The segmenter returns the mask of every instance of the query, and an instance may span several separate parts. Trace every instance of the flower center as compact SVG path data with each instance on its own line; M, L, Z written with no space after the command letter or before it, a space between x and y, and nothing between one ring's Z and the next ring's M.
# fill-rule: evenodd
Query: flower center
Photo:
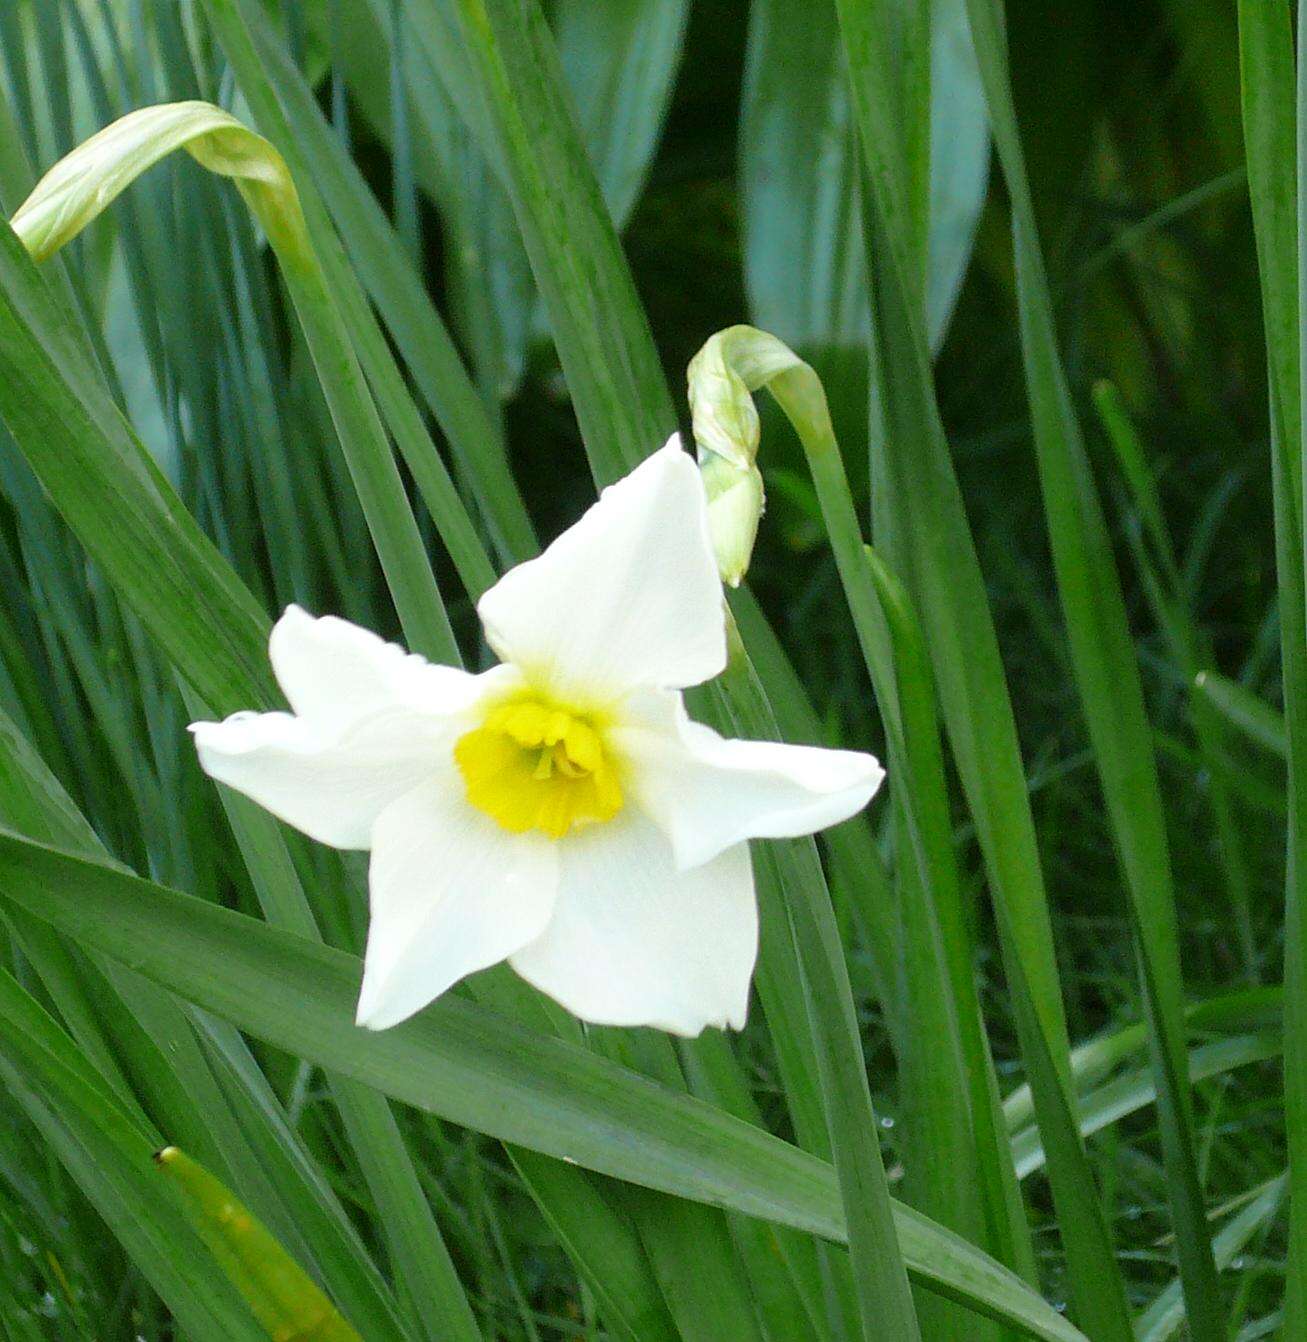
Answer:
M540 830L553 839L559 839L576 825L609 820L621 810L623 798L616 768L604 749L600 733L588 718L530 696L492 707L482 725L464 734L454 746L454 757L464 779L468 800L512 833Z

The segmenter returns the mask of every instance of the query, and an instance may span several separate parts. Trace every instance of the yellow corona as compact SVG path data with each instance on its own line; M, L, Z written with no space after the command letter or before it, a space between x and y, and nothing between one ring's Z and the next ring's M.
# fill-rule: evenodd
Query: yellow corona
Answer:
M611 820L622 808L623 796L616 765L605 748L601 731L590 718L532 696L517 699L490 709L482 725L463 735L455 746L455 758L465 784L468 800L511 833L540 830L556 841L578 825Z

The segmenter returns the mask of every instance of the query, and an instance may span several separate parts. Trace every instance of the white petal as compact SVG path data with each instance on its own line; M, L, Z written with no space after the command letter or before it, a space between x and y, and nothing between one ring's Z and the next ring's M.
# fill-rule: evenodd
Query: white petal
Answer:
M558 845L561 862L560 884L554 916L542 936L509 958L516 972L584 1020L603 1025L647 1025L693 1037L708 1025L742 1027L747 1015L749 986L757 951L757 910L748 848L741 844L691 872L678 871L667 839L650 820L630 808L615 820L576 832Z
M604 490L598 502L539 557L515 567L481 598L478 608L490 645L504 661L515 663L532 679L573 704L608 703L639 686L681 687L706 681L725 667L726 653L722 590L709 534L705 497L696 466L673 439L620 482Z
M218 723L200 722L191 725L202 767L211 777L236 789L291 825L319 841L340 848L367 849L374 822L381 811L449 760L454 736L447 721L433 717L423 718L402 710L379 713L338 731L315 720L282 713L237 713Z
M670 837L679 865L686 869L708 860L746 839L794 837L809 834L848 818L865 806L883 781L884 771L873 756L860 752L769 742L725 739L709 728L688 719L679 693L639 695L629 706L626 723L609 734L613 747L629 763L629 790Z
M477 680L457 668L432 664L354 623L332 616L315 618L296 605L290 605L271 631L269 650L275 676L296 714L343 727L381 710L404 706L420 711L453 712L477 694Z
M371 916L362 989L357 1014L358 1023L372 1029L384 1029L409 1017L466 975L500 961L541 934L553 911L558 882L557 846L541 834L512 835L466 802L458 775L453 771L429 780L384 810L374 826L369 884Z

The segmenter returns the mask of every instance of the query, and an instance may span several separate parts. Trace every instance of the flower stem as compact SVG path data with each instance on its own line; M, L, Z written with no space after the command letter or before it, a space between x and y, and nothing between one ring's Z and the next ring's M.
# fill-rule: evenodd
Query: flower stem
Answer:
M920 1338L911 1292L895 1232L887 1181L877 1136L879 1128L866 1076L860 1032L839 933L814 842L809 838L756 845L760 861L774 863L800 965L834 1161L839 1182L863 1330L867 1342L888 1337L910 1342ZM775 740L779 734L768 699L742 643L732 639L732 660L721 682L735 729L743 737Z
M409 646L438 660L458 661L455 641L391 448L347 329L309 237L296 186L281 155L271 143L220 108L201 102L182 102L144 108L119 119L76 148L46 173L10 223L36 261L47 259L85 228L135 179L176 149L184 149L203 167L233 181L265 233L279 263L303 330Z

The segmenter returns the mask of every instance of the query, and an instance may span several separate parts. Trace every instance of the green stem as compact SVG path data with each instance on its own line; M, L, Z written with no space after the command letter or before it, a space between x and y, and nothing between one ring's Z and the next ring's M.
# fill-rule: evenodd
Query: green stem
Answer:
M909 1342L921 1337L895 1228L884 1166L876 1134L879 1129L869 1089L853 997L833 910L827 899L812 898L821 889L819 860L812 840L785 841L797 862L778 865L778 875L802 972L832 1148L848 1230L848 1240L864 1338L869 1342L887 1338ZM779 735L769 702L745 650L737 637L723 684L737 731L747 737L774 739ZM786 876L807 865L815 877L798 888ZM763 861L773 861L770 851L763 848Z
M50 170L13 217L12 227L36 260L44 260L73 238L142 173L176 149L185 149L202 166L233 181L266 234L279 262L321 381L335 427L407 639L412 649L442 660L454 660L456 644L393 454L345 325L310 239L294 182L278 150L225 111L200 101L148 107L122 118L79 146Z
M804 984L832 1148L849 1226L849 1241L864 1330L867 1336L919 1337L916 1317L894 1235L889 1199L853 999L833 910L815 881L796 889L795 875L817 856L810 842L790 845L796 864L778 867L778 875ZM742 325L714 335L692 363L689 376L696 438L708 453L742 473L752 472L757 443L757 417L750 394L757 386L767 384L799 429L804 442L835 442L826 416L824 438L820 417L826 401L814 374L777 339ZM732 621L732 658L724 683L729 712L742 735L775 739L779 732L767 698ZM897 1326L881 1332L891 1309L897 1316Z
M859 643L881 707L894 767L908 782L897 790L918 864L924 920L936 940L933 995L939 1000L938 1047L943 1054L951 1038L956 1054L949 1089L955 1092L956 1120L969 1126L965 1146L976 1146L983 1189L953 1184L947 1172L940 1182L945 1205L930 1205L930 1213L961 1231L976 1233L976 1205L981 1201L992 1242L1001 1259L1033 1280L1035 1269L1025 1217L1002 1130L997 1085L979 1011L953 855L942 764L925 648L908 648L910 627L915 629L904 592L876 567L866 549L822 385L814 370L776 338L754 328L739 325L713 336L693 363L690 378L696 437L719 461L732 460L751 469L757 446L757 419L751 392L766 387L794 427L805 452ZM910 680L898 662L908 656ZM899 616L892 632L886 618Z

